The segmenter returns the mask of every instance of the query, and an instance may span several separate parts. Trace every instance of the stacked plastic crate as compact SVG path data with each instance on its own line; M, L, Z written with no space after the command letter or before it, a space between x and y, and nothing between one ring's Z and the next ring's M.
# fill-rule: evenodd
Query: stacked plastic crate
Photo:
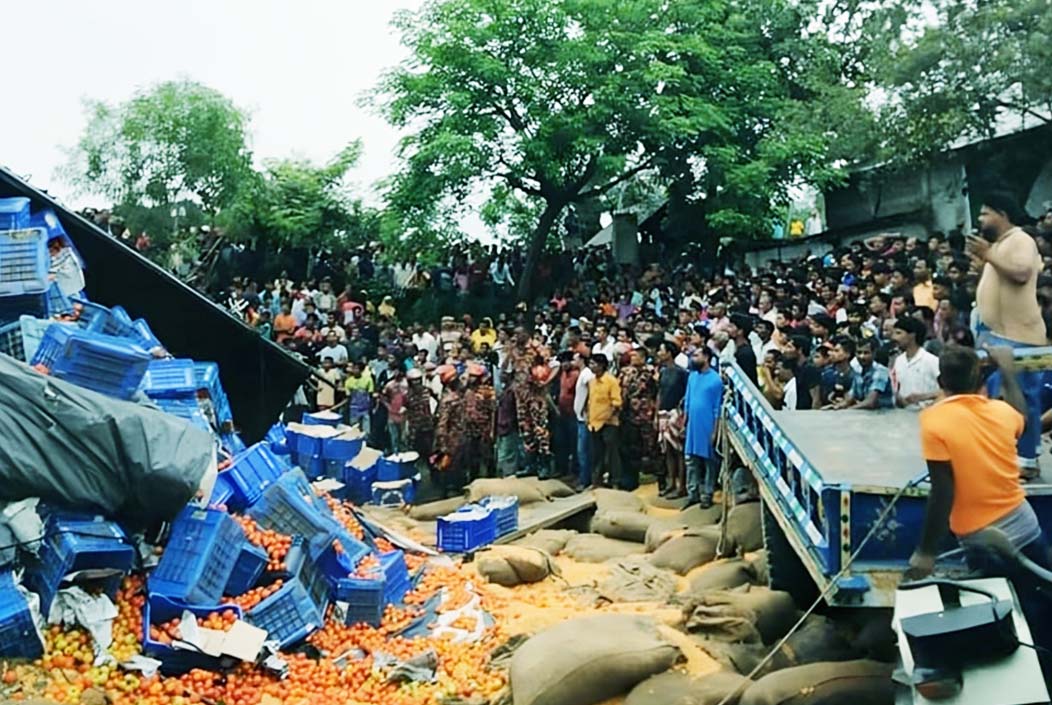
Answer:
M215 429L222 433L230 434L233 420L230 404L220 381L218 365L214 363L198 362L188 359L156 359L149 362L142 384L143 391L163 411L182 417L208 430ZM138 331L137 322L131 322L131 329Z
M0 324L16 323L21 315L29 315L39 319L49 317L48 301L50 257L48 251L48 233L46 229L31 227L30 203L29 198L0 198Z

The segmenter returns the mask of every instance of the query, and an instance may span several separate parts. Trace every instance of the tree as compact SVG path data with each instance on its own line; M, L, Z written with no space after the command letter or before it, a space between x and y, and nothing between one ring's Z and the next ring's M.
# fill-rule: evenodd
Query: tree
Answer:
M232 202L252 173L251 158L246 136L248 116L221 93L195 82L179 81L162 83L138 93L126 102L115 106L99 101L88 102L89 122L77 146L71 150L66 176L83 192L103 194L119 204L162 206L192 197L213 220L220 209Z
M793 180L807 175L822 183L836 174L825 166L833 129L808 117L804 106L817 94L815 72L830 72L815 44L832 51L824 39L803 34L805 18L791 0L627 0L432 0L416 13L401 13L396 21L412 57L385 76L376 93L389 121L409 132L401 147L405 167L390 181L387 204L420 232L434 226L479 188L492 195L495 212L510 203L519 216L533 203L538 214L527 240L528 252L520 295L529 295L533 271L554 224L567 206L598 197L646 170L657 169L670 180L688 180L691 197L705 203L701 232L710 227L732 234L754 232Z
M256 238L275 247L309 248L320 249L350 242L359 243L376 234L378 227L378 215L351 196L345 182L346 175L357 163L361 153L361 142L356 140L347 146L325 165L318 166L304 160L280 160L267 162L264 171L246 183L238 199L223 216L224 226L233 238Z
M884 98L876 107L880 121L878 133L883 136L875 157L893 164L926 159L963 139L985 139L993 136L1006 125L1005 117L1023 118L1030 124L1052 124L1052 76L1048 68L1052 59L1052 0L899 0L881 3L856 3L854 9L857 29L856 46L867 46L870 80Z

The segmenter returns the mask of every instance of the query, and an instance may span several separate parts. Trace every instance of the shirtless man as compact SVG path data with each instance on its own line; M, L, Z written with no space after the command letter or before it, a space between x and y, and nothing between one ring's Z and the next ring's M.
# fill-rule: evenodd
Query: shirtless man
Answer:
M976 301L980 319L978 344L1023 348L1046 345L1045 329L1036 294L1037 279L1042 269L1042 260L1034 240L1018 226L1026 215L1010 196L994 193L984 199L979 218L981 237L969 236L967 246L969 254L982 268L976 295ZM1022 372L1018 378L1027 400L1028 408L1025 432L1020 436L1017 449L1023 478L1031 479L1039 474L1037 458L1040 447L1040 399L1041 381L1039 373ZM990 394L995 396L1000 386L1000 378L996 375L990 379Z

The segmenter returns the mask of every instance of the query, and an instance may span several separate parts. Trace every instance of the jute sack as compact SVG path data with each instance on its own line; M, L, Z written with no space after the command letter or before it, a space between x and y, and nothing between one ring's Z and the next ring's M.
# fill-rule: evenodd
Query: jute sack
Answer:
M570 538L562 552L575 560L586 563L603 563L610 559L643 553L645 548L639 543L611 539L595 534L579 534Z
M656 518L640 512L617 510L610 510L597 513L592 519L590 528L592 532L611 538L641 543L645 542L647 531Z
M692 574L691 573L688 593L699 594L715 590L721 590L733 588L743 585L755 583L755 575L751 563L740 559L731 559L713 563Z
M550 556L554 556L562 552L569 539L577 535L577 531L567 530L542 529L513 542L512 545L539 549L544 551Z
M573 496L575 493L574 489L561 480L552 479L542 480L531 478L526 478L531 484L535 484L541 491L544 495L550 499L555 499Z
M513 587L521 584L534 583L543 580L556 571L549 555L542 550L515 546L495 546L476 556L476 570L491 582L507 587Z
M718 672L702 676L692 676L678 671L670 671L652 677L637 685L626 698L624 705L719 705L729 695L738 691L744 691L750 681L739 674L727 672ZM732 697L726 701L727 705L737 705L738 697Z
M593 705L624 693L646 678L665 671L681 657L680 649L660 638L657 624L653 619L632 615L602 615L577 618L560 623L533 636L516 651L511 660L510 677L514 705Z
M692 569L714 560L719 539L719 531L717 527L705 527L700 529L691 529L679 536L671 539L659 546L650 557L652 565L684 575Z
M611 573L598 586L599 596L615 603L638 602L665 602L675 593L678 583L675 575L667 571L656 568L648 563L643 555L607 561Z
M741 697L740 705L860 705L893 705L895 698L892 678L893 666L875 661L858 660L833 663L817 663L781 670L765 676L751 685Z
M512 477L508 478L484 478L473 481L468 487L468 501L476 502L487 496L514 496L518 498L521 505L539 502L547 501L547 497L536 484L532 484L523 479Z
M418 521L432 521L454 512L467 503L466 499L462 497L456 497L447 499L440 500L424 504L411 506L409 510L409 517Z
M597 513L609 511L626 511L643 512L645 508L643 500L634 494L630 492L605 488L598 488L593 491L597 507Z
M761 517L761 504L755 501L734 506L727 514L727 531L728 545L724 550L725 555L755 551L764 547Z
M859 659L863 655L840 632L832 621L822 616L811 615L804 623L773 656L766 666L759 672L759 676L787 668L814 663L848 661Z
M719 504L715 504L708 508L703 508L699 505L694 505L680 512L674 518L678 521L689 527L695 528L714 525L718 523L722 516L722 506Z
M681 522L674 519L664 518L657 518L652 521L646 532L644 540L645 549L649 553L656 551L662 544L675 537L681 535L689 528Z
M757 667L767 654L769 649L760 643L758 632L753 628L755 639L753 643L738 643L713 639L692 635L691 639L699 648L720 664L722 668L743 675L747 675Z
M743 618L755 626L765 644L770 644L784 636L797 620L799 614L795 604L789 593L756 586L743 586L734 590L715 591L700 595L691 595L686 602L687 630L696 633L705 633L708 620L721 620L733 617Z

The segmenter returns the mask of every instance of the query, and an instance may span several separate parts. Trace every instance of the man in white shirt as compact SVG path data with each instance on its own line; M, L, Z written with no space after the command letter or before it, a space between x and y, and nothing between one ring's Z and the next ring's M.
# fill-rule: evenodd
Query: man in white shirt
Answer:
M794 410L797 409L798 393L796 382L796 372L798 365L797 360L782 357L776 362L775 373L778 380L783 386L783 392L782 409Z
M327 358L331 358L335 366L341 368L348 362L348 353L346 347L339 342L338 336L334 332L330 332L326 339L326 346L319 351L318 356L319 361Z
M429 361L435 361L438 343L437 338L433 335L421 325L416 324L412 337L412 341L418 350L426 350Z
M615 360L615 347L616 341L613 336L608 335L607 328L603 324L596 327L595 343L592 348L592 355L601 354L606 356L607 360Z
M923 322L911 316L903 316L898 318L894 324L892 335L893 340L902 352L895 360L891 373L896 405L902 408L917 410L932 404L939 397L939 359L923 347L926 334L926 328Z
M573 364L581 371L575 386L574 409L577 420L577 432L578 492L592 484L592 473L591 434L588 428L587 417L587 407L589 384L595 377L588 363L588 359L580 354L574 354Z

